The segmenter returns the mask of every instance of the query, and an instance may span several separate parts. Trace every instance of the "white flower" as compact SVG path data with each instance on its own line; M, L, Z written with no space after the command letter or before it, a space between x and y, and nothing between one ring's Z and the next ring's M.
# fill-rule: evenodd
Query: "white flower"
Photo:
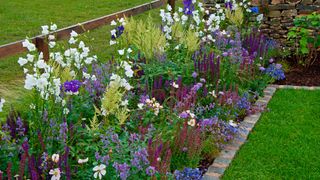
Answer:
M188 125L192 126L193 128L195 126L196 122L196 120L194 119L190 119L192 120L188 121Z
M263 14L261 14L256 17L258 18L256 18L259 23L263 20Z
M113 26L117 25L116 21L112 20L111 23L112 27Z
M31 90L36 84L37 83L37 79L33 76L29 74L26 75L25 83L25 87L24 85L25 89Z
M124 55L125 49L121 49L123 50L118 50L119 55Z
M116 41L110 40L110 46L111 46L117 43Z
M51 157L53 162L58 163L59 161L59 154L53 154L52 157Z
M24 48L25 46L28 50L28 51L32 52L30 51L35 51L36 49L35 45L34 44L29 42L30 41L26 39L22 44Z
M216 9L220 9L221 5L220 7L220 4L216 4L215 7Z
M78 162L79 164L83 164L87 162L88 162L89 158L88 157L84 159L79 159Z
M53 35L49 35L48 38L50 40L54 40L55 38L55 36Z
M90 74L83 72L83 77L87 79L90 79Z
M56 169L51 169L49 173L51 176L52 174L51 180L60 180L61 176L61 172L59 168L54 168Z
M116 29L114 29L110 31L111 35L115 36L116 38Z
M50 27L50 30L53 31L57 30L57 25L56 24L52 24Z
M128 100L125 100L121 102L121 106L127 106L128 104Z
M179 88L179 85L174 82L173 81L172 86L177 89Z
M72 30L71 34L70 32L71 37L77 37L78 35L78 33Z
M168 3L167 8L167 9L169 12L172 11L172 8Z
M131 52L133 52L131 48L128 48L127 51L130 55Z
M5 101L6 103L5 99L1 98L0 101L0 112L2 112L2 108L3 108Z
M49 47L52 48L56 45L56 42L52 41L49 42Z
M70 112L68 108L64 108L63 110L63 114L67 115L68 113L69 115L69 111Z
M102 178L106 173L106 165L102 164L98 165L93 168L94 173L95 171L94 175L94 179L95 178L97 179L99 176L99 179L103 179Z
M24 58L20 57L18 60L19 65L22 66L23 66L28 63L28 60Z
M45 69L43 68L47 67L47 65L44 60L39 60L39 62L38 60L36 64L39 69Z
M214 90L211 92L208 93L210 94L215 98L217 98L217 96L215 92L215 90Z
M68 44L75 44L77 40L73 37L71 37L68 42L70 43Z
M126 69L125 74L126 76L130 78L133 77L134 71L130 68L128 69Z
M24 74L26 74L29 70L25 68L23 68Z
M137 105L140 110L142 110L144 105L143 103L138 103Z
M92 81L96 81L97 79L95 75L92 75L91 79Z
M235 124L233 120L229 120L229 125L233 127L237 127L238 125L236 123Z
M49 26L47 25L43 26L41 26L42 28L42 34L45 35L49 34Z
M33 62L34 58L34 55L28 54L27 55L27 59L29 62Z

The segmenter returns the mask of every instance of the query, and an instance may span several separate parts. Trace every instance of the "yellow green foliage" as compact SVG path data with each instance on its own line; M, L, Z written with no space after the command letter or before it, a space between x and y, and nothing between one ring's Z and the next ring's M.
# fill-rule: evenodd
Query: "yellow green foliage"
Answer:
M188 51L192 53L198 49L199 49L200 43L199 39L196 35L195 31L190 29L184 34L184 38L181 39L181 43L185 44L188 50Z
M125 107L121 107L120 105L125 92L126 91L122 90L121 91L120 82L116 81L112 81L107 88L101 101L101 104L102 114L106 117L104 123L106 126L110 125L110 119L109 115L113 115L117 118L119 122L116 122L121 125L126 121L129 115L128 114L128 109Z
M243 11L241 7L239 7L234 11L232 11L228 9L226 9L226 16L229 21L230 22L235 25L239 27L241 27L241 26L243 22Z
M59 77L61 80L61 82L64 82L73 80L75 78L71 75L70 71L71 73L71 71L70 67L67 67L63 68L57 63L52 61L49 65L53 68L53 74L55 77Z
M130 18L126 20L125 31L123 35L124 39L122 39L124 44L128 46L129 45L133 45L135 46L144 53L147 59L151 59L154 55L155 54L159 54L164 51L164 48L166 43L166 39L160 28L154 25L152 20L150 16L148 19L142 20L135 20L132 18Z
M175 23L172 27L172 35L173 39L178 41L179 43L183 44L187 47L188 51L192 53L199 48L200 42L199 38L196 36L196 32L193 30L189 28L189 29L185 31L181 23Z

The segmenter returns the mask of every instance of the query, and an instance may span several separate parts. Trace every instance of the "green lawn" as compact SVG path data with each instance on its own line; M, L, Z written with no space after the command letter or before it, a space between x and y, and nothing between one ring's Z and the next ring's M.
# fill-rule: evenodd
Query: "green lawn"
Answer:
M49 24L53 22L57 24L59 28L65 27L71 25L95 18L135 6L141 4L153 1L151 0L29 0L0 0L0 45L23 39L27 36L31 37L39 34L39 27L42 25Z
M320 160L319 156L320 144L320 91L296 90L278 90L275 94L268 106L270 111L263 114L250 136L248 141L240 150L223 177L223 179L313 179L320 179Z

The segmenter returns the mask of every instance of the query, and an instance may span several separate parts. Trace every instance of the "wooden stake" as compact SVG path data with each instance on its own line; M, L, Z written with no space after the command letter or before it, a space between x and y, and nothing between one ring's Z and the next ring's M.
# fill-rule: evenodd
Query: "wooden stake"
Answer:
M41 52L43 53L43 57L46 62L49 60L49 47L47 43L45 42L45 38L43 37L36 37L36 47L39 53Z

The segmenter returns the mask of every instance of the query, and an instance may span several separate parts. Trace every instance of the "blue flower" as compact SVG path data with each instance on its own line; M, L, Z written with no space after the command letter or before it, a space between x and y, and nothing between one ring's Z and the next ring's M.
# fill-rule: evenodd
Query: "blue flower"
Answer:
M259 12L259 8L257 7L252 7L250 8L251 12L256 13L258 14Z
M281 64L273 64L275 63L271 64L270 63L269 67L265 69L265 73L272 77L273 78L277 80L281 80L285 79L285 75Z

